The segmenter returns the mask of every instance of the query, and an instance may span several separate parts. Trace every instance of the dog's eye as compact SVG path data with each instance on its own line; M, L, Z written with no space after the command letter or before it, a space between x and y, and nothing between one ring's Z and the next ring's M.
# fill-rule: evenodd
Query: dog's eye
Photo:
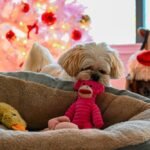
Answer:
M87 66L89 67L83 68L82 67L81 71L86 70L90 70L91 68L91 66Z
M102 70L100 70L98 71L102 74L106 74L106 71Z
M14 113L11 114L14 116L16 116L16 114Z

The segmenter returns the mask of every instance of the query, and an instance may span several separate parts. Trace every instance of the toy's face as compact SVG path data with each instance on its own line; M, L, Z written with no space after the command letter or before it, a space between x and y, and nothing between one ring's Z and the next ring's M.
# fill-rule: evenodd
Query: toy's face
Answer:
M86 98L91 98L93 94L93 92L92 88L88 85L82 85L79 89L78 91L78 95L81 97Z
M104 91L104 87L101 83L90 80L79 80L75 85L75 90L78 90L78 95L83 98L91 98L96 95L99 94L99 93Z
M26 123L25 122L18 113L13 111L14 112L9 111L11 112L4 113L4 114L2 118L2 123L8 127L8 128L16 130L23 130L24 131L26 127Z

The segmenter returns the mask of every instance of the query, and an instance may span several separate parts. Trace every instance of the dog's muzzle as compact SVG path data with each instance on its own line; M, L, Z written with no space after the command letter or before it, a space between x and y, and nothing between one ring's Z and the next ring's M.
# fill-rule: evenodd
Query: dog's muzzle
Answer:
M97 73L92 73L91 76L91 80L95 81L99 81L100 77L101 76Z

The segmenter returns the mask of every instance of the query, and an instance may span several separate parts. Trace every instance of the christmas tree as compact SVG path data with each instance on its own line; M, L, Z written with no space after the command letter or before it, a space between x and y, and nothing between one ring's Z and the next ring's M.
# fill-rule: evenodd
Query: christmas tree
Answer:
M38 42L49 49L52 54L56 57L60 55L63 52L68 49L75 44L85 42L91 41L91 38L88 32L89 30L90 19L88 15L84 13L85 7L80 4L75 0L72 1L68 0L9 0L0 0L0 47L1 45L0 54L0 71L13 71L20 70L26 58L27 54L31 48L34 42Z

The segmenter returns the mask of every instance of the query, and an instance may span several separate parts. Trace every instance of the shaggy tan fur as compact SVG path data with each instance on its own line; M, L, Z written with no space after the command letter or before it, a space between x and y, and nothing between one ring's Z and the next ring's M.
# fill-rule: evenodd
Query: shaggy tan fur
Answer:
M82 73L86 74L86 79L90 79L92 74L94 73L99 74L100 78L99 81L105 85L110 85L110 78L118 78L122 75L123 71L123 64L117 52L108 45L106 43L102 43L98 44L93 42L94 43L87 43L79 45L77 45L73 47L60 56L57 63L53 63L53 59L51 54L46 51L48 50L44 48L39 44L34 44L33 47L29 53L28 57L25 63L23 70L26 71L31 71L40 72L40 71L58 78L68 80L81 79L85 79L85 77Z
M42 67L47 65L51 63L54 63L55 61L47 48L37 43L34 43L30 52L27 58L28 61L25 63L23 67L26 69L24 70L28 70L37 72L41 71L41 69ZM41 62L37 65L34 64L36 63L30 63L32 59L33 62L36 62L37 60L37 57L39 62Z
M101 108L104 119L105 125L105 130L93 129L84 130L72 129L65 129L53 131L33 132L16 132L8 130L0 129L0 149L9 150L9 149L14 150L30 149L43 150L43 149L62 150L72 149L77 150L83 149L88 150L111 150L130 145L138 144L150 140L150 104L137 99L126 96L119 96L108 93L104 93L97 98L97 105ZM48 87L41 84L31 82L11 77L0 76L0 101L6 102L10 104L16 108L20 113L26 121L29 129L38 130L45 128L47 124L48 119L58 116L63 115L65 111L76 98L76 93L69 91L65 91Z

